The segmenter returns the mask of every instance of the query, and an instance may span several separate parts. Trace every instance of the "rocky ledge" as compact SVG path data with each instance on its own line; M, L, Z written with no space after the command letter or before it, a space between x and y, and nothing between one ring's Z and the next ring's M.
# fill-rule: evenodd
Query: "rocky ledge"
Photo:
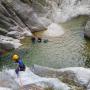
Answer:
M23 44L20 44L20 40L14 39L11 37L0 35L0 48L9 50L12 49L17 48Z
M77 67L73 67L60 69L56 69L45 67L40 66L36 65L35 65L30 68L26 68L26 71L25 72L21 72L19 73L19 77L16 76L14 69L6 70L2 71L0 74L0 84L1 82L0 87L3 88L9 88L6 90L10 89L13 90L17 90L21 89L21 90L25 89L30 90L28 89L33 90L90 90L90 70L89 68Z

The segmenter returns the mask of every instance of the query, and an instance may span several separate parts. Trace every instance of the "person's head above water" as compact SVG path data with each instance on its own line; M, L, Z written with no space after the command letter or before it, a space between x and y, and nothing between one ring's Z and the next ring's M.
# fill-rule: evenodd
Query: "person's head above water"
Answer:
M19 56L18 54L13 54L12 56L12 60L16 62L18 61L20 57Z

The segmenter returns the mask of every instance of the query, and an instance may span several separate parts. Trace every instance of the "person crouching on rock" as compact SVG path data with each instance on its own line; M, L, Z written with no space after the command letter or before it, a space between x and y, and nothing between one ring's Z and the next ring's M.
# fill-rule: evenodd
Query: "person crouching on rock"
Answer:
M16 64L17 62L18 66L15 71L18 77L19 74L19 71L25 71L25 66L22 60L21 58L20 60L20 56L16 54L15 53L12 57L12 60L15 61Z
M37 37L33 36L31 38L32 43L35 43L36 42L36 38Z

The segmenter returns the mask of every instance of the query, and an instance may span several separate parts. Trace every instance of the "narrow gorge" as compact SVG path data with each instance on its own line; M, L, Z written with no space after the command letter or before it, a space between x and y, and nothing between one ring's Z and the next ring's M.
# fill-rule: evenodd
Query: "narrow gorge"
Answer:
M0 90L90 90L90 58L90 0L0 0ZM16 76L15 71L14 71L17 66L11 59L11 58L14 53L18 53L23 59L24 64L25 62L26 68L25 72L21 72L19 73L19 77ZM32 37L35 36L36 40L33 44L32 40ZM37 38L41 38L41 42L36 41L39 40Z

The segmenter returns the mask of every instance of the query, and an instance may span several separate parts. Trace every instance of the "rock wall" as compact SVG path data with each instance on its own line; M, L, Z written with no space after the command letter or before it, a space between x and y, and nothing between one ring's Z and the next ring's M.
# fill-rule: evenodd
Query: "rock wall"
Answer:
M16 32L11 32L12 31L16 30L16 31L20 32L19 35L23 32L23 37L25 33L28 34L27 31L29 32L32 31L32 32L35 31L44 30L48 27L44 27L46 26L44 25L48 23L48 25L52 22L61 23L59 22L64 22L71 19L71 18L81 15L90 15L90 1L88 0L66 0L68 1L64 0L41 0L43 1L39 0L1 0L0 3L0 32L4 34L8 33L6 32L10 32L12 33L7 34L10 35L13 33L18 33ZM21 30L18 30L19 29Z
M24 37L25 36L31 36L32 34L31 32L35 31L44 30L46 29L40 22L38 19L38 18L37 14L36 14L31 6L31 2L27 0L28 1L24 0L1 0L0 3L0 35L3 35L7 37L8 36L14 38L13 40L16 39L20 39ZM0 44L0 48L2 48L2 44ZM1 39L3 37L1 36L0 36ZM17 41L16 43L18 44ZM14 48L17 46L13 47ZM14 46L14 43L13 44Z
M46 30L48 26L49 25L53 23L62 23L67 21L74 17L76 17L80 15L90 15L90 0L59 0L0 0L0 35L2 35L12 37L16 39L20 39L25 36L31 36L32 34L31 32L43 30Z
M76 17L80 15L90 15L90 1L88 0L44 0L40 1L40 0L35 1L37 0L32 0L33 4L32 5L35 11L40 17L44 17L51 20L52 22L61 23L71 19L74 17ZM39 8L36 8L37 7ZM43 9L40 9L41 8Z

